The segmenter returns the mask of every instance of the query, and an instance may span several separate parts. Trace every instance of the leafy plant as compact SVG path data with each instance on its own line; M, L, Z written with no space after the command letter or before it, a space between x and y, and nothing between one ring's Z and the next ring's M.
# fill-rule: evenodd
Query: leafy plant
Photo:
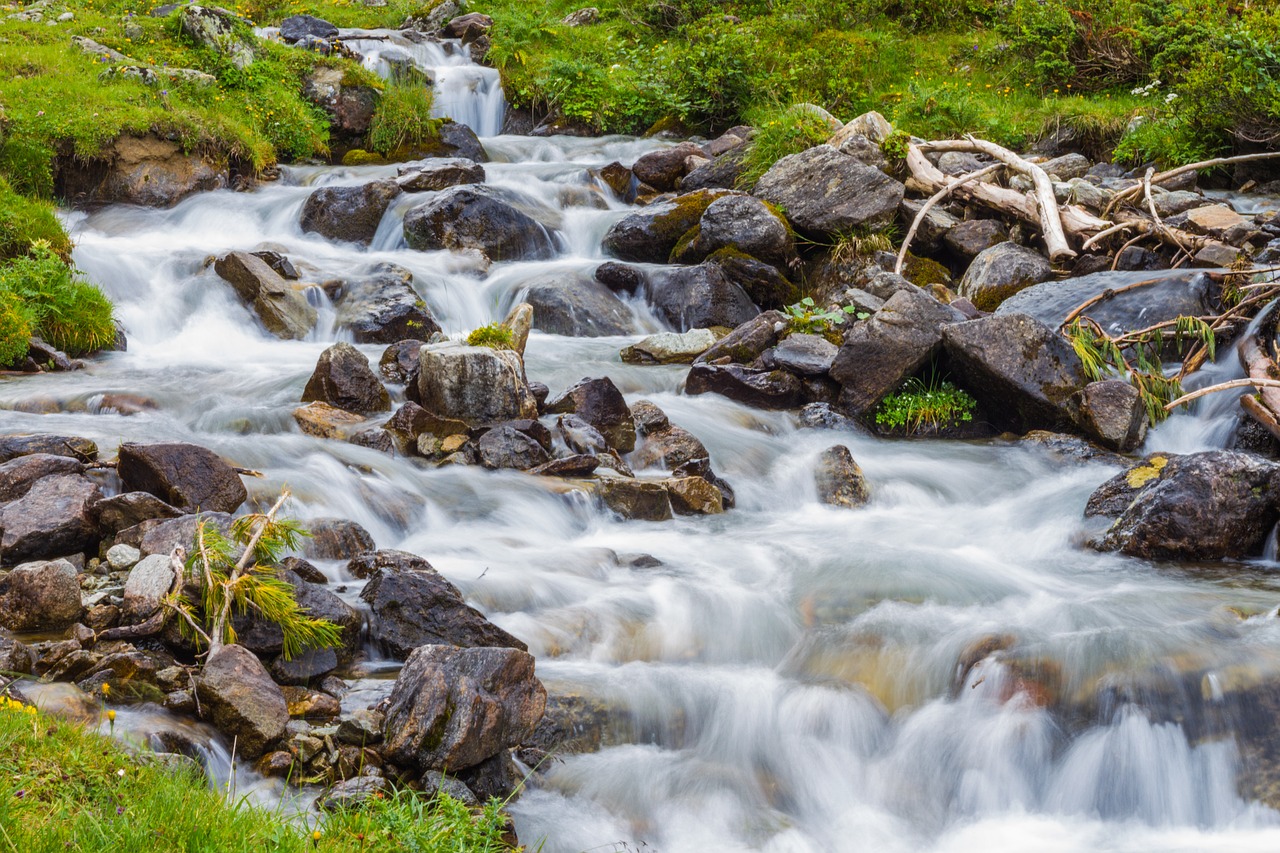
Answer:
M973 397L948 380L941 379L934 374L926 381L914 376L897 391L887 396L882 402L875 416L876 424L889 430L902 430L911 435L926 430L935 432L970 422L977 403Z
M901 130L894 130L881 144L881 151L889 161L900 161L907 157L911 135Z
M6 300L0 294L0 369L17 364L28 352L28 342L32 333L32 319L25 305L15 300Z
M466 338L467 344L471 346L482 346L497 349L514 349L515 344L514 335L511 329L503 324L495 322L475 329Z
M825 335L851 317L861 320L866 318L870 315L854 306L845 306L839 309L823 310L818 308L812 297L805 297L797 303L784 307L784 313L787 319L789 333L803 333Z
M73 355L81 355L98 350L112 342L116 334L111 304L98 288L80 279L73 269L69 268L47 243L40 242L32 246L30 253L0 264L0 301L10 301L28 315L33 332L59 349Z
M200 588L199 604L181 593L169 604L181 618L180 626L186 635L213 653L237 639L231 620L233 615L252 614L280 627L283 637L283 655L287 661L304 650L334 647L341 643L341 628L328 620L307 616L295 599L293 587L277 575L275 565L286 551L295 549L306 532L298 522L275 517L289 495L286 490L267 513L247 515L232 522L230 539L202 520L197 526L192 552L185 564L185 575Z

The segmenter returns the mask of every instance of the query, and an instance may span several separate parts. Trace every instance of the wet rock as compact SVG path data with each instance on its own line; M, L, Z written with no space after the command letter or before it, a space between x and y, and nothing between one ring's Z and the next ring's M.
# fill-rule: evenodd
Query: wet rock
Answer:
M538 442L513 427L503 425L487 431L479 440L478 447L481 464L490 469L505 469L527 470L545 463L548 459L548 454Z
M350 344L339 342L323 352L303 392L302 402L324 402L353 413L368 414L390 410L391 406L388 393L369 365L368 359Z
M631 457L632 464L637 468L645 468L659 466L669 469L676 468L695 459L708 457L707 449L698 438L688 431L676 425L668 424L660 428L650 429L646 432L642 442Z
M153 615L161 606L163 600L171 592L178 580L170 555L154 554L140 560L130 571L124 587L122 617L128 623L141 622Z
M266 778L289 778L294 776L297 772L292 754L286 751L275 751L264 755L254 766L255 771Z
M279 685L304 686L329 674L339 666L338 655L333 648L305 650L288 660L281 656L273 661L270 668L271 675ZM340 713L340 703L325 694L307 693L294 699L286 694L290 717L320 718L329 719Z
M533 309L532 326L546 333L576 337L597 337L630 334L634 329L634 318L627 306L607 287L585 273L568 273L539 276L527 282L523 298Z
M360 808L368 801L376 796L380 797L391 793L392 789L391 783L385 778L374 776L359 776L334 783L317 802L317 807L326 813Z
M378 371L386 381L404 384L408 382L411 376L416 376L419 360L419 351L426 341L414 339L406 339L394 343L387 347L380 360Z
M577 454L588 454L593 455L608 451L608 443L604 436L592 425L577 415L567 414L559 417L556 423L557 432L570 450Z
M98 450L96 443L86 438L51 434L0 435L0 463L5 463L22 456L34 454L45 454L70 457L85 462L97 460Z
M78 475L84 472L84 465L79 461L71 457L46 454L28 454L0 464L0 504L19 499L25 495L35 483L46 477L61 475Z
M651 204L626 216L610 227L603 240L602 246L605 253L624 261L659 263L667 263L679 240L698 224L703 214L711 203L727 194L724 190L707 189L684 194L673 200Z
M241 645L225 645L209 657L195 683L202 715L224 734L235 739L238 753L249 759L254 759L264 754L268 746L283 735L289 718L287 703L280 689L252 652Z
M80 588L75 568L64 559L46 562L33 562L20 565L0 577L0 626L13 631L59 630L67 627L77 621L82 611Z
M334 560L348 560L361 553L376 550L373 538L365 528L356 522L339 518L319 518L306 522L306 526L311 536L303 540L303 554L310 559Z
M218 276L231 283L241 301L253 310L268 331L280 338L295 340L305 338L316 324L317 311L308 303L304 294L288 282L260 258L245 252L231 252L215 261L215 271Z
M645 283L645 276L640 270L630 265L610 261L599 265L594 272L595 279L615 293L635 294Z
M81 158L70 153L57 159L56 178L58 195L81 204L125 203L166 209L195 193L225 188L230 181L226 163L217 163L214 158L186 153L178 142L148 134L143 136L121 135L107 145L97 157Z
M775 346L786 327L786 318L780 311L766 311L738 326L728 335L721 339L695 359L695 364L717 362L725 358L736 364L752 364L769 348Z
M427 435L442 440L456 435L467 436L470 431L469 425L464 421L448 418L444 418L427 411L414 402L406 402L384 425L385 431L392 436L403 452L407 452L416 447L420 436Z
M328 579L325 574L305 559L293 556L283 558L280 562L280 568L296 573L299 578L310 583L323 585L328 583Z
M1197 251L1193 260L1196 267L1212 269L1223 268L1229 268L1238 261L1241 256L1241 250L1222 244L1209 244Z
M365 417L323 402L313 402L295 409L292 414L295 421L303 433L322 439L340 440L354 438L355 432L367 422Z
M19 499L12 501L0 508L0 564L11 565L31 560L59 557L87 551L95 547L100 538L94 506L101 496L98 486L84 477L75 475L55 475L39 480Z
M893 221L904 195L904 186L878 169L868 166L828 145L822 145L779 159L757 183L754 195L785 210L787 218L798 231L814 237L823 237L861 227L877 227Z
M822 376L830 371L838 351L838 347L819 335L797 333L787 337L765 355L766 361L771 361L773 366L787 370L799 376Z
M847 332L830 370L831 378L842 385L837 406L846 413L858 415L872 411L890 393L915 374L939 353L943 340L943 326L963 319L963 315L914 287L895 292L870 319L853 325Z
M810 403L801 409L798 418L798 425L803 428L814 429L844 430L864 434L870 434L870 430L858 421L839 412L827 403Z
M961 256L967 258L973 258L983 252L1009 240L1008 232L1000 220L978 219L958 223L947 231L944 240L947 246Z
M1206 273L1188 270L1171 270L1143 273L1109 271L1032 286L1009 298L997 310L998 314L1026 314L1052 328L1058 328L1074 309L1108 291L1115 294L1092 305L1081 314L1098 323L1105 332L1114 336L1184 316L1202 316L1213 312L1209 296L1215 289ZM1144 281L1151 283L1122 292L1122 288Z
M335 25L323 19L309 15L303 14L286 17L280 24L280 37L285 43L292 44L309 37L328 40L338 35L339 30Z
M1112 512L1124 505L1113 525L1095 546L1100 549L1148 559L1211 560L1246 557L1260 553L1267 537L1280 516L1280 466L1247 454L1221 451L1168 457L1153 456L1099 488L1090 499L1090 506Z
M980 310L993 311L1005 300L1014 294L1032 285L1047 281L1052 277L1052 269L1047 259L1037 252L1010 242L1004 242L983 251L972 261L960 283L959 294L968 299Z
M317 189L307 199L301 211L300 226L303 232L316 233L330 240L352 242L367 245L371 242L388 207L402 189L394 180L381 180L358 186L330 186Z
M656 271L650 278L648 293L649 301L661 319L679 331L715 326L736 327L761 313L743 289L728 279L720 266L711 263L701 265Z
M325 582L313 582L306 580L296 572L287 570L280 573L280 578L292 587L294 597L302 611L311 617L325 619L341 628L341 644L332 650L337 656L339 663L347 663L353 658L359 647L361 630L364 626L363 614L330 590ZM313 661L307 665L314 667L317 662Z
M854 508L865 505L870 500L870 491L862 471L845 445L837 445L823 451L818 458L815 470L815 481L820 501L831 506Z
M649 336L623 349L620 354L622 360L627 363L638 364L690 364L717 341L714 333L707 329L692 329L683 333L664 332Z
M666 486L662 483L625 478L602 478L598 484L598 492L605 506L625 519L634 520L661 521L670 519L672 515L671 503Z
M629 452L635 448L636 436L635 421L621 393L611 380L607 378L583 379L546 404L547 412L557 414L575 414L599 431L612 448L624 453Z
M236 511L247 498L247 491L235 470L218 456L205 448L185 443L173 442L149 444L125 443L119 447L117 471L126 490L149 492L172 506L190 511L201 510L230 513Z
M722 494L718 488L702 477L678 477L664 481L673 511L680 515L710 515L724 512L724 500Z
M514 801L521 791L521 786L526 774L516 764L510 749L504 749L482 762L458 773L457 781L465 785L475 798L486 802L492 799L509 802Z
M6 673L25 674L31 673L35 658L32 648L5 633L0 634L0 670Z
M412 273L401 268L391 267L372 276L344 283L342 295L337 301L337 325L350 331L356 343L394 343L413 338L427 338L440 331L440 327L424 301L412 287Z
M1140 446L1145 438L1148 422L1147 410L1136 388L1127 381L1113 379L1092 382L1080 392L1078 422L1084 431L1104 446L1123 453L1131 451Z
M800 300L800 290L774 266L732 249L724 249L707 256L706 263L718 266L728 280L737 285L758 305L769 308L781 308Z
M371 577L360 595L372 611L370 636L399 658L407 657L417 647L434 643L466 647L501 647L525 650L527 645L492 623L479 612L466 604L457 588L433 569L427 561L404 552L380 551L372 555L362 555L358 568Z
M426 771L420 780L422 787L421 795L429 799L437 796L442 792L470 808L478 807L481 803L475 793L464 783L458 779L450 777L438 771Z
M746 146L741 144L738 147L728 150L709 161L703 161L690 171L681 179L679 188L686 192L702 189L732 189L737 185L745 169Z
M339 718L336 736L342 742L358 746L372 745L382 742L385 717L381 712L370 709L357 709Z
M254 51L251 41L252 37L247 22L224 9L194 5L180 6L179 23L182 33L193 41L215 53L225 55L238 70L248 67L254 60Z
M423 251L478 249L495 261L546 259L553 254L552 241L544 228L530 216L514 207L488 187L477 185L453 187L438 193L422 204L411 209L404 217L405 238L411 248Z
M453 186L484 183L486 178L484 167L478 163L464 158L442 158L417 164L403 169L397 182L403 191L412 192L440 191Z
M576 478L589 477L600 465L600 461L597 455L580 455L571 456L555 459L530 469L528 473L532 475L553 476L569 478Z
M692 142L683 142L675 146L652 151L641 156L632 167L632 171L640 181L662 192L675 190L680 180L687 173L686 162L690 156L703 156L701 148Z
M537 416L537 405L524 376L523 360L516 352L447 342L425 346L421 351L418 387L422 408L439 416L459 420L472 425L487 424Z
M713 253L725 249L749 255L767 262L784 263L795 254L794 241L785 220L757 198L744 195L727 195L712 202L702 214L694 238L683 241L674 250L673 259L681 263L699 263Z
M749 368L736 364L720 365L694 364L686 380L685 393L692 395L707 393L716 393L749 406L767 409L785 409L797 407L803 402L803 390L800 380L791 373L780 370L767 371Z
M425 770L460 771L474 766L529 737L543 714L547 693L534 675L534 658L516 649L464 649L426 645L414 651L401 671L392 690L386 715L386 756L398 764Z

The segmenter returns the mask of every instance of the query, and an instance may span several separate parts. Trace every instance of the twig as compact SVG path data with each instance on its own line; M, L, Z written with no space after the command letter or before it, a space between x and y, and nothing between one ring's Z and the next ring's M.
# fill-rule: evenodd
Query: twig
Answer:
M1116 253L1111 267L1111 271L1115 271L1122 255L1127 249L1141 241L1146 236L1145 231L1125 243Z
M998 163L971 173L960 178L949 181L947 185L932 195L924 204L914 219L900 249L894 269L895 274L900 276L910 244L928 212L938 203L959 187L1004 168L1004 164Z
M1258 160L1280 158L1280 152L1266 152L1221 158L1217 158L1181 166L1156 175L1150 180L1154 184L1162 184L1173 178L1192 171L1197 171L1214 167ZM1141 190L1141 186L1136 185L1119 192L1113 198L1102 214L1106 217L1120 203L1136 196Z
M236 466L231 466L233 471L240 475L258 478L264 478L265 474L256 470L244 468Z
M1280 388L1280 380L1253 378L1247 378L1229 381L1204 388L1184 395L1165 405L1165 410L1170 411L1179 406L1191 401L1215 392L1245 387L1270 388Z
M1124 222L1112 226L1099 232L1086 240L1082 245L1082 251L1087 251L1102 240L1115 234L1133 227L1133 223Z
M1154 172L1154 168L1148 168L1143 179L1144 196L1153 221L1158 231L1163 235L1167 235L1178 247L1184 253L1190 258L1191 254L1172 231L1164 224L1157 211L1151 192L1151 182ZM1178 266L1175 262L1174 267Z
M1158 278L1146 279L1119 288L1107 289L1082 303L1069 313L1060 325L1059 329L1065 328L1085 311L1094 305L1118 295L1142 287L1159 283L1168 279L1162 277Z

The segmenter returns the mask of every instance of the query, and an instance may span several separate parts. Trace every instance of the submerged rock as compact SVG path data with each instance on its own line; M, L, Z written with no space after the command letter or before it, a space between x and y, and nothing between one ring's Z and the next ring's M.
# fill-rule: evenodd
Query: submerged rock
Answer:
M627 306L607 287L587 273L571 273L539 276L527 282L523 298L532 308L532 327L547 333L576 337L597 337L630 334L634 328L634 318Z
M815 481L820 501L829 505L847 508L856 508L864 505L870 500L870 492L864 476L849 450L843 445L836 445L824 451L819 455L815 471Z
M232 252L215 261L215 271L218 276L231 283L240 299L254 311L268 331L280 338L295 340L305 338L316 324L317 313L300 290L286 280L259 257L245 252Z

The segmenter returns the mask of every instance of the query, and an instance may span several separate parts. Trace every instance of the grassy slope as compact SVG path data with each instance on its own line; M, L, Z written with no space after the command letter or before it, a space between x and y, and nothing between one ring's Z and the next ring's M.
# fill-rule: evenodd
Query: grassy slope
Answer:
M138 764L111 739L87 732L73 724L42 716L0 697L0 850L34 853L75 851L186 851L190 853L265 853L413 851L424 853L482 852L508 850L501 840L503 820L494 806L475 816L454 800L423 801L409 793L376 802L368 811L338 814L324 822L291 823L277 813L230 801L191 773Z

